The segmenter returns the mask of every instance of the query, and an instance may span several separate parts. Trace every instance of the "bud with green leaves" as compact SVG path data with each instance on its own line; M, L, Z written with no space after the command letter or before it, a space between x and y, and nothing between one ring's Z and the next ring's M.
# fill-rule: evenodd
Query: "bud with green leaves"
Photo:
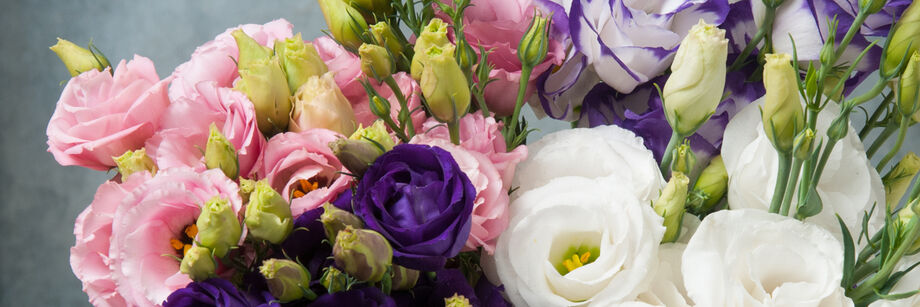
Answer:
M332 266L324 268L324 273L320 280L320 284L327 289L327 292L331 294L334 293L346 291L347 285L348 284L347 275L338 269Z
M420 273L416 270L410 269L394 264L391 269L392 275L392 290L396 291L403 290L408 290L413 288L416 284L419 278Z
M913 54L920 46L920 1L913 1L903 13L898 21L893 25L894 29L892 34L889 38L884 53L884 62L881 63L881 70L884 75L890 76L898 72L896 70L904 57Z
M421 77L420 86L422 93L433 116L438 120L444 122L453 122L466 114L470 105L471 93L469 85L463 72L453 57L454 46L448 44L443 48L436 46L430 48L425 52L428 58Z
M274 244L280 244L290 234L293 229L293 222L292 213L289 205L280 194L273 189L266 180L262 180L256 183L255 188L250 195L250 200L245 212L245 223L248 227L249 233L254 238L268 241Z
M329 144L333 153L346 168L355 176L362 176L377 158L385 152L376 145L366 141L361 141L349 139L339 139Z
M229 141L220 131L217 127L215 123L211 123L209 130L209 136L205 151L205 164L208 169L219 169L230 179L236 180L239 174L239 167L238 158L235 147Z
M814 144L815 134L814 130L807 128L797 135L794 141L793 153L793 157L803 161L808 159L811 155L813 151Z
M469 300L469 299L458 293L456 293L452 296L444 299L444 307L471 307L473 306Z
M180 263L180 272L187 275L194 281L202 281L212 277L216 276L216 271L217 265L209 249L205 247L197 246L193 246L185 254Z
M911 242L903 242L903 244L910 244L905 254L915 254L920 252L920 199L917 199L907 205L898 211L897 218L900 225L899 229L901 232L900 237L914 240Z
M290 91L286 76L281 66L280 61L276 55L270 58L255 60L245 69L239 69L240 79L235 86L237 90L247 95L254 107L259 129L264 135L269 136L286 131L289 123L292 106Z
M898 85L898 104L900 112L903 116L908 117L913 116L920 111L920 95L917 94L920 89L920 52L914 51L907 63L906 67L900 78Z
M344 0L317 0L322 11L329 28L330 33L334 39L344 46L353 50L358 48L363 42L362 36L367 31L368 26L362 14L354 7L350 5Z
M259 270L261 274L265 277L266 283L272 295L282 303L289 302L303 298L309 290L309 286L311 279L310 273L301 265L296 262L285 259L272 259L265 260Z
M674 159L671 166L672 171L686 174L690 174L696 166L697 158L690 145L688 141L681 144L681 145L674 149Z
M374 20L376 15L376 19L383 19L394 11L390 3L390 0L348 0L351 6L357 8L360 12L364 13L368 16L367 20Z
M375 40L378 45L383 46L395 57L399 57L402 55L404 46L399 38L397 38L389 24L385 21L381 21L371 26L370 31Z
M238 245L242 232L242 228L236 213L233 209L228 201L216 196L203 205L201 212L196 222L198 230L197 240L201 246L212 249L216 257L223 257L228 253L230 249Z
M151 175L155 175L158 170L156 163L146 154L145 148L132 151L127 151L122 155L117 157L113 157L119 172L124 180L132 174L138 172L145 171L150 172Z
M360 127L348 138L352 140L365 141L381 146L386 151L392 150L395 145L395 143L387 130L383 120L376 120L373 124L367 127Z
M351 227L355 229L361 229L365 226L360 218L349 212L340 209L328 202L323 205L324 213L319 217L322 223L328 240L334 242L339 232L347 227Z
M796 73L791 64L791 58L789 54L783 53L779 54L767 54L763 75L763 81L766 92L762 109L762 119L765 133L775 148L779 151L785 153L791 153L794 145L794 140L799 131L805 127L804 116L800 100Z
M345 272L361 281L376 282L381 280L392 262L393 251L388 241L380 234L373 230L361 229L354 229L349 226L337 233L333 249L333 255L336 265Z
M534 16L528 29L519 43L518 52L518 57L523 66L530 67L535 67L543 62L548 52L549 33L551 22L551 16L543 16L538 11Z
M894 210L899 204L901 199L907 191L913 179L920 171L920 158L914 152L910 152L903 157L901 161L886 174L882 179L886 193L886 201L889 210Z
M416 81L420 80L423 73L423 69L427 64L428 56L427 51L432 47L439 46L443 51L445 45L450 45L447 35L448 24L438 18L433 18L423 29L415 43L414 48L414 55L411 62L410 74ZM453 59L453 47L449 52L449 56Z
M879 12L886 4L887 0L860 0L859 5L860 9L866 9L869 14L874 14Z
M249 69L254 62L268 59L273 55L273 51L271 49L260 44L241 29L238 29L230 33L235 38L239 52L239 56L236 60L237 64L239 70Z
M665 187L660 193L659 198L654 202L653 207L656 213L664 218L664 225L666 228L662 243L672 242L676 241L680 234L682 219L685 212L685 208L688 192L689 178L681 172L673 172L671 178Z
M726 193L728 182L728 175L721 156L717 156L711 160L708 166L704 168L694 185L693 190L688 201L687 207L690 212L696 214L702 214L711 212L714 208L722 199Z
M388 77L393 73L394 65L390 55L385 48L377 45L364 43L359 47L359 52L361 63L361 68L365 75L372 77L378 80Z
M321 76L328 72L328 68L321 58L313 44L304 42L301 36L301 32L293 37L282 40L275 41L274 47L274 51L281 60L281 64L286 75L290 92L293 94L310 78L314 76Z
M83 48L65 39L58 38L57 43L49 48L56 53L65 65L71 76L76 76L84 72L91 70L96 70L101 71L111 66L106 57L99 53L89 49Z

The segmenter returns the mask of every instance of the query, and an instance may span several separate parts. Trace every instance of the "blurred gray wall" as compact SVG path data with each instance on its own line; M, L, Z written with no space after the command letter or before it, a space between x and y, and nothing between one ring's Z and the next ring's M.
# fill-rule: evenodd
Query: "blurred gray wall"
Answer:
M57 0L53 1L3 1L0 5L0 64L2 71L0 82L0 126L0 211L0 306L88 306L87 299L69 266L69 248L73 243L73 220L91 201L96 187L113 175L74 167L61 167L47 151L45 129L68 74L59 60L48 48L61 36L82 45L92 39L114 64L136 53L153 59L161 78L167 75L179 64L187 60L194 49L229 27L247 23L263 23L283 17L295 24L295 32L303 32L305 38L318 37L326 25L314 0L230 1L207 0L109 1ZM531 126L542 129L534 137L569 126L563 122L538 121ZM920 133L915 129L907 141L913 151L920 151Z

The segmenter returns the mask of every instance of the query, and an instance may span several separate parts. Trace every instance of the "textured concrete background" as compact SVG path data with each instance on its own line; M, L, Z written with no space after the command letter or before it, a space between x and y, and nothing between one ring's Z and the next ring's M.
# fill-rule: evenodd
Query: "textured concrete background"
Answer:
M263 23L283 17L295 24L295 32L303 32L305 38L320 36L325 24L314 0L235 1L201 0L192 1L166 0L136 2L130 1L55 0L51 1L3 1L0 5L0 63L2 74L0 81L0 164L0 293L0 306L79 306L88 305L78 280L72 275L69 263L69 248L73 243L73 220L91 200L97 186L112 175L76 167L61 167L47 151L45 129L64 84L70 75L49 48L58 36L83 44L92 39L114 64L136 53L153 59L161 78L168 75L177 65L187 60L194 49L229 27L245 23ZM541 121L533 126L546 132L567 127L566 123ZM920 150L920 129L915 128L908 141L914 151Z

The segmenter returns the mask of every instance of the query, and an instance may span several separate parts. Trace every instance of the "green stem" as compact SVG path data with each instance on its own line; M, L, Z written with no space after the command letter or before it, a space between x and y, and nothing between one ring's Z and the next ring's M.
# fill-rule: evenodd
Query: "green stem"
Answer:
M788 179L791 166L791 161L789 153L778 152L778 174L770 207L768 212L775 213L779 213L785 190Z
M888 163L900 150L903 144L904 140L906 136L907 128L909 127L910 117L902 116L897 140L894 146L883 158L879 163L876 168L879 173L883 170Z
M883 144L887 142L887 141L894 132L898 130L898 126L888 124L885 128L879 135L871 145L867 151L867 156L870 160L874 155L880 149Z
M521 108L522 108L526 92L527 87L533 68L527 65L523 65L519 82L519 86L518 93L515 106L511 120L510 129L517 129L517 126L520 115Z
M768 33L772 31L776 8L772 8L767 5L763 21L763 22L755 35L731 65L728 71L737 71L752 52Z
M484 117L488 117L491 114L485 101L483 90L475 89L477 90L472 91L476 99Z
M458 120L454 120L452 121L447 123L448 128L451 141L453 144L458 145L460 144L460 127L459 122Z
M400 121L400 126L406 128L407 136L410 138L415 135L414 126L411 119L411 114L409 114L408 104L405 96L400 88L398 84L392 76L393 75L389 75L382 80L391 88L399 103L400 107ZM407 122L402 122L404 120Z
M850 27L836 50L834 60L834 64L836 64L836 60L841 57L852 40L859 31L866 18L869 16L868 11L864 9L861 9L850 26Z
M852 298L856 301L874 294L889 278L895 267L912 244L900 244L890 255L890 257L885 259L884 263L879 270L864 282L851 291L847 291L847 296ZM901 238L901 242L915 242L920 235L920 232L915 231ZM884 258L884 255L879 256Z
M880 267L880 260L882 259L877 257L868 262L861 266L857 267L854 272L852 282L855 284L869 276L871 274L877 272Z
M792 167L789 173L789 178L786 185L784 195L782 199L780 210L780 214L784 216L788 216L791 204L791 201L797 185L799 176L803 162L803 160L797 158L793 158Z
M673 152L675 147L683 141L684 137L680 135L674 130L666 148L663 154L662 160L660 166L661 174L667 177L670 172L670 165L673 158Z
M876 126L875 126L883 111L887 110L887 105L891 102L894 95L890 93L890 95L885 96L884 100L878 106L867 120L865 124L859 133L860 140L864 140L868 135Z

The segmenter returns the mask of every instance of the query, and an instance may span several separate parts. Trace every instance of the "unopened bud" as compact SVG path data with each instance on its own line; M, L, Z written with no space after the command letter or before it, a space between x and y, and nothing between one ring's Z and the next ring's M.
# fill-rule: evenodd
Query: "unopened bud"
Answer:
M721 156L717 156L711 160L709 165L702 171L694 186L693 191L688 199L687 207L693 214L702 214L711 212L714 208L722 199L727 191L728 181L728 175Z
M362 44L359 49L359 53L361 61L361 67L364 74L379 80L391 75L393 71L393 62L387 50L381 46L370 44Z
M208 169L219 169L230 179L236 180L239 174L239 166L237 153L235 148L220 131L214 123L211 123L209 130L209 136L205 151L205 164Z
M59 38L57 43L49 48L56 53L65 65L71 76L76 76L84 72L91 70L97 70L101 71L110 66L108 59L101 54L79 46L67 40Z
M390 105L389 101L379 96L374 95L370 100L370 108L372 113L379 118L388 118L390 115Z
M348 139L339 139L329 144L329 145L335 155L339 160L352 174L360 177L366 172L369 167L378 157L384 153L382 149L371 143L364 141L360 141Z
M386 47L394 57L400 57L403 51L403 45L393 32L389 24L384 21L382 21L375 24L370 27L371 34L374 36L375 40L378 45Z
M458 293L456 293L452 296L444 299L445 307L472 307L472 305L469 300L469 299Z
M286 76L282 69L278 56L255 60L245 68L241 65L239 70L240 78L236 85L236 89L245 94L253 104L259 129L264 135L269 136L286 131L289 123L292 106L290 99L290 93Z
M447 37L447 30L448 26L443 20L436 18L432 18L428 25L423 28L414 46L414 55L411 64L410 74L417 82L421 79L424 67L427 65L428 56L427 52L430 48L435 46L442 47L450 44ZM453 49L451 49L449 57L453 57Z
M808 159L812 154L815 136L814 130L807 128L802 131L796 136L793 149L793 154L795 158L803 161Z
M659 198L654 203L653 207L656 213L664 218L664 225L666 228L662 243L673 242L679 237L682 219L685 211L685 205L688 193L689 178L681 172L674 172L666 186L661 192Z
M137 172L146 171L150 172L152 176L155 175L158 169L156 164L146 153L145 147L134 151L126 151L123 155L113 158L117 166L119 172L124 180L132 174Z
M266 240L274 244L279 244L290 234L293 229L293 220L291 210L289 205L279 193L272 189L266 180L262 180L257 182L254 190L250 196L250 201L245 212L245 222L249 231L249 235L257 239Z
M886 193L886 201L889 210L894 210L900 202L901 199L907 191L910 186L912 180L920 171L920 157L910 151L904 158L882 178Z
M325 268L324 274L320 280L321 285L326 288L328 293L333 293L345 291L347 286L347 278L346 274L332 266L330 266Z
M868 14L874 14L879 12L886 4L887 0L860 0L859 5L861 9L863 8L867 9Z
M765 102L762 108L762 118L764 130L768 138L776 149L785 153L790 153L794 145L794 138L805 125L803 112L798 89L796 73L791 65L791 55L784 54L767 54L763 75L763 80L766 91L764 98Z
M365 127L359 127L348 139L354 140L371 142L382 147L386 151L391 150L395 145L395 143L387 130L383 120L376 120L371 126Z
M368 26L362 14L355 8L349 5L343 0L317 0L325 18L331 34L336 40L344 46L349 48L356 49L363 43L362 36L368 28Z
M420 87L432 114L437 120L444 122L452 122L465 115L469 108L471 96L469 85L463 72L453 57L454 46L448 44L443 48L435 46L428 49L426 53L428 58L421 77Z
M180 263L180 272L187 275L194 281L202 281L215 276L216 268L216 263L208 248L197 246L192 246L185 254Z
M463 41L458 43L455 56L456 60L462 71L472 71L473 66L478 63L478 58L472 46L466 41Z
M237 62L238 70L242 70L249 69L254 62L259 61L266 60L272 56L272 50L260 44L247 34L241 29L238 29L230 33L235 38L239 52L239 56L236 60Z
M696 156L688 142L685 142L674 149L674 159L671 166L672 171L686 174L690 174L694 169L696 165L697 160Z
M391 264L393 252L389 242L381 235L373 230L361 229L355 229L347 227L338 233L333 248L333 255L336 265L345 272L361 281L376 282L381 280Z
M920 95L918 95L918 88L920 88L920 52L915 51L911 56L899 81L898 91L899 93L898 100L899 109L902 115L908 117L914 116L916 113L920 112Z
M364 225L360 218L349 212L340 209L328 202L323 205L324 211L320 218L326 234L327 239L334 242L339 232L347 227L351 227L355 229L362 229Z
M293 95L310 78L314 76L320 76L328 72L328 68L321 58L313 44L304 42L299 33L293 37L283 40L276 40L274 47L274 51L279 56L282 66L287 78L289 89Z
M902 14L900 19L892 26L895 27L884 52L885 61L881 63L881 70L884 75L890 76L895 74L898 67L904 57L913 54L920 46L920 1L913 1Z
M413 288L416 284L418 280L419 276L419 271L407 268L394 264L391 269L392 273L392 290L396 291L403 290L408 290Z
M248 179L242 178L241 177L239 187L239 194L242 200L242 204L248 204L250 196L250 194L254 191L255 187L256 181Z
M844 117L839 117L839 116L833 120L826 133L828 137L836 140L840 140L844 138L848 134L849 126L849 122L848 118Z
M900 225L899 230L901 231L900 238L904 238L908 240L913 239L909 242L903 242L900 244L910 244L910 246L907 250L906 254L915 254L920 252L920 215L920 198L907 205L898 211L897 218Z
M284 259L266 259L258 270L265 277L267 286L272 295L282 303L293 301L302 298L309 287L311 277L309 272L301 265L293 261Z
M358 8L360 12L366 13L367 17L367 20L374 20L375 15L378 18L382 19L392 13L393 10L389 0L348 0L352 7Z
M355 124L356 120L352 106L339 87L335 82L334 72L328 72L320 76L312 76L300 88L292 98L292 111L290 115L291 119L289 126L289 131L298 132L319 128L331 130L344 135L351 135L355 130Z
M521 63L526 67L535 67L544 61L548 51L548 38L551 22L551 18L542 16L538 11L534 16L532 20L528 31L524 34L519 43L518 52L518 57Z
M197 240L201 246L212 249L216 257L224 257L232 247L238 246L242 232L242 228L236 213L227 200L216 196L203 205L201 212L196 222L198 233Z

